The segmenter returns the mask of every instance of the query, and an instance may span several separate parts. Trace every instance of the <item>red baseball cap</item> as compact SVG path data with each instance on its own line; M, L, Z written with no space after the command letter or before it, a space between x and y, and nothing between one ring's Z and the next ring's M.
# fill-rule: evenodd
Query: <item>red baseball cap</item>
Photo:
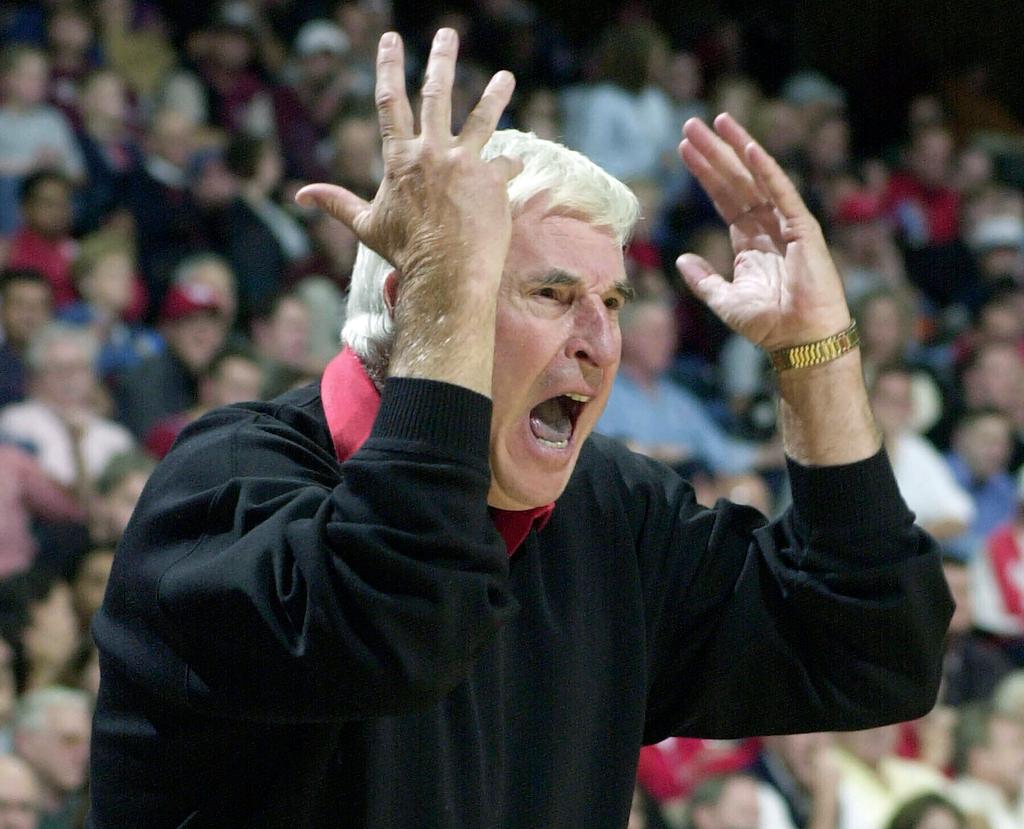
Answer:
M160 314L160 320L164 322L171 322L176 321L198 312L212 312L223 315L224 309L215 291L207 285L194 283L174 284L166 295L162 304Z

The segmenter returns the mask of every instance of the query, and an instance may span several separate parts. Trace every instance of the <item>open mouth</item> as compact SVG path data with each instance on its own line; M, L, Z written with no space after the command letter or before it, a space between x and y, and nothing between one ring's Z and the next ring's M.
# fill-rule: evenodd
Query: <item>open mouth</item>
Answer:
M556 449L563 449L568 446L580 414L591 398L587 395L568 393L547 399L533 408L530 413L530 427L534 436L541 445Z

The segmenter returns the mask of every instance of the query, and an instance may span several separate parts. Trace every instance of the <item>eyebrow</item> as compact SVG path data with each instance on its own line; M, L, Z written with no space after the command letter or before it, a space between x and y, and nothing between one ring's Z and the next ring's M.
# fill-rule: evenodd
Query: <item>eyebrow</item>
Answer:
M567 271L555 269L544 274L536 280L537 284L542 287L578 287L582 281L579 277ZM626 280L616 280L611 289L621 294L624 303L632 302L635 298L635 291L632 285Z

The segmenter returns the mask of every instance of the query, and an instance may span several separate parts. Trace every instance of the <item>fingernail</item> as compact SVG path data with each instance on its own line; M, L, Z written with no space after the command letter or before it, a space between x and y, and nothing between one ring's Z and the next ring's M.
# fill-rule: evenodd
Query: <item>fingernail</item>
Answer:
M435 43L440 44L444 44L449 42L454 39L455 34L454 30L450 28L443 28L438 30L435 36Z
M397 34L394 32L386 32L381 36L380 46L383 48L394 48L397 44Z
M514 83L514 75L509 71L505 70L501 70L495 74L494 81L502 86L507 86Z

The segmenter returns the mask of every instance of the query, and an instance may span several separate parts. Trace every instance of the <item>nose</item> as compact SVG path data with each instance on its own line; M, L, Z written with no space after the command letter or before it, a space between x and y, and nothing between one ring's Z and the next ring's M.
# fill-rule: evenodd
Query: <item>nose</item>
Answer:
M605 305L603 299L597 296L589 295L578 300L573 310L573 327L566 345L566 356L594 367L603 369L614 365L619 356L620 348L619 326L612 313Z

